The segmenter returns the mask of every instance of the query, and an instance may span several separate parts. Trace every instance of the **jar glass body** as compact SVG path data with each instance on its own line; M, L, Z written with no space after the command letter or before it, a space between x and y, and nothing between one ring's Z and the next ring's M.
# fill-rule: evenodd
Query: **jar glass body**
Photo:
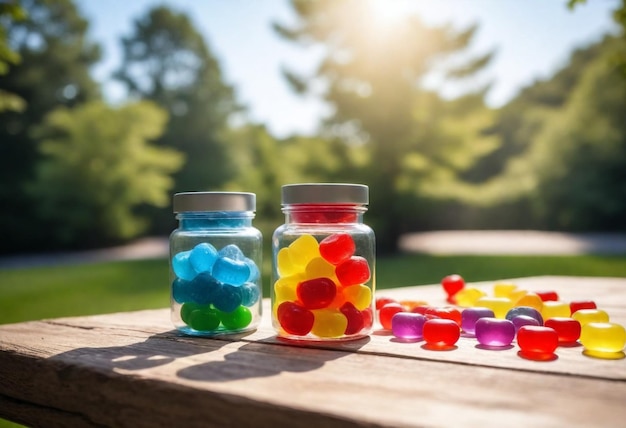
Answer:
M284 205L285 223L275 230L272 241L272 282L271 287L272 323L279 336L287 339L324 341L329 340L348 340L360 338L370 333L373 323L375 279L375 238L373 230L361 221L366 208L360 204L341 204L316 203Z
M203 336L238 333L255 329L260 322L262 309L261 283L262 243L262 233L252 226L253 211L226 212L178 212L179 227L170 234L170 252L171 318L175 327L185 334Z

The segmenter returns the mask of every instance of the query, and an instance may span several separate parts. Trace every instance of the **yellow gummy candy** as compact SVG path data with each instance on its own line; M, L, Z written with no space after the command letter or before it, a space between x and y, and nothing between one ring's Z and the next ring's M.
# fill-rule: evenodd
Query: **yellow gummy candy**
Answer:
M307 279L311 279L323 277L332 279L337 285L338 281L335 274L335 266L331 264L321 257L315 257L307 263L305 270L305 274Z
M528 294L530 293L526 290L520 289L516 289L511 292L507 297L511 299L514 302L516 302Z
M344 335L348 322L347 318L339 311L335 309L323 309L319 310L313 310L314 316L314 322L311 333L319 337L331 338L334 337L340 337Z
M586 351L591 351L591 356L601 357L605 353L621 353L626 343L626 329L620 324L605 322L590 322L583 326L581 331L580 342L584 346Z
M291 259L291 263L296 266L305 267L314 257L320 257L319 245L316 239L311 235L305 234L298 238L289 245L289 254Z
M544 320L551 318L558 317L564 317L569 318L571 314L570 306L569 303L561 301L547 301L543 303L543 307L541 311L541 314Z
M543 310L544 303L540 297L535 293L528 293L513 304L517 307L521 306L530 307L535 309L540 312Z
M580 323L582 327L591 322L601 323L605 323L609 322L609 316L607 312L603 310L599 309L580 309L570 316L576 320Z
M507 282L499 282L495 284L494 285L494 296L497 297L509 297L511 293L517 289L517 285Z
M480 307L485 307L492 310L496 318L500 318L504 319L507 313L513 306L513 302L509 298L503 297L491 297L485 296L480 298L475 302L475 306Z
M478 299L486 295L483 291L473 287L465 287L455 294L454 298L457 304L462 307L473 307Z
M280 276L283 277L289 276L298 273L299 271L298 267L291 262L290 251L288 247L286 247L279 250L277 254L277 269Z
M360 312L367 308L371 306L372 302L372 292L370 288L364 285L352 285L354 286L343 287L343 294L345 295L346 301L351 302Z
M298 283L303 280L300 275L292 275L294 276L284 277L277 280L274 285L274 291L275 301L281 303L287 301L297 301L297 295L296 291Z

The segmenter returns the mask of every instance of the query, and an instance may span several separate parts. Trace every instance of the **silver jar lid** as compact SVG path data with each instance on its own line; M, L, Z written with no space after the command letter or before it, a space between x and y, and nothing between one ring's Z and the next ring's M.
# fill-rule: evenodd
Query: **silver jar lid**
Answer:
M173 210L175 213L184 212L222 211L254 211L256 208L256 196L254 193L240 192L185 192L181 193L176 193L173 198Z
M303 183L299 184L282 185L282 205L296 204L319 203L348 204L369 204L369 190L368 186L359 184L333 183Z

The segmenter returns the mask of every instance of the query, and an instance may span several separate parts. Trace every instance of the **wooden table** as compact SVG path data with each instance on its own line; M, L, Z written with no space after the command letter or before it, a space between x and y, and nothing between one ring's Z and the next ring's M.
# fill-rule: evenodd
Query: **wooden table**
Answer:
M454 351L425 350L422 342L402 343L380 329L365 339L349 342L296 346L277 339L266 316L258 331L244 336L213 339L183 337L171 329L168 309L27 322L0 326L0 416L32 426L56 427L83 426L138 427L268 427L421 426L626 427L626 360L597 360L583 355L581 347L558 348L556 360L544 362L526 360L518 356L516 347L499 351L479 349L473 339L462 337ZM564 301L592 298L611 315L611 320L626 325L626 279L610 278L535 277L514 280L520 288L531 290L556 290ZM427 300L432 304L445 304L440 286L380 290L376 295ZM492 294L492 283L475 284Z

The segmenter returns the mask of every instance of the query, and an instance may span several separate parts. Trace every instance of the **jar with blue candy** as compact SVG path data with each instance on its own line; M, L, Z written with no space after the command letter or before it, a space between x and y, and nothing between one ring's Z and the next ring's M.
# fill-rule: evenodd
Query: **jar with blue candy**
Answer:
M369 195L367 186L356 184L330 183L305 183L282 186L282 205L286 222L275 230L272 241L273 265L271 291L272 313L272 323L279 336L287 339L320 341L357 339L370 333L373 322L375 245L374 231L363 223L363 216L367 209Z
M171 319L175 327L185 334L200 336L237 333L257 328L261 318L261 289L262 233L252 225L256 206L256 195L252 193L236 192L187 192L174 194L173 208L180 225L170 236Z

